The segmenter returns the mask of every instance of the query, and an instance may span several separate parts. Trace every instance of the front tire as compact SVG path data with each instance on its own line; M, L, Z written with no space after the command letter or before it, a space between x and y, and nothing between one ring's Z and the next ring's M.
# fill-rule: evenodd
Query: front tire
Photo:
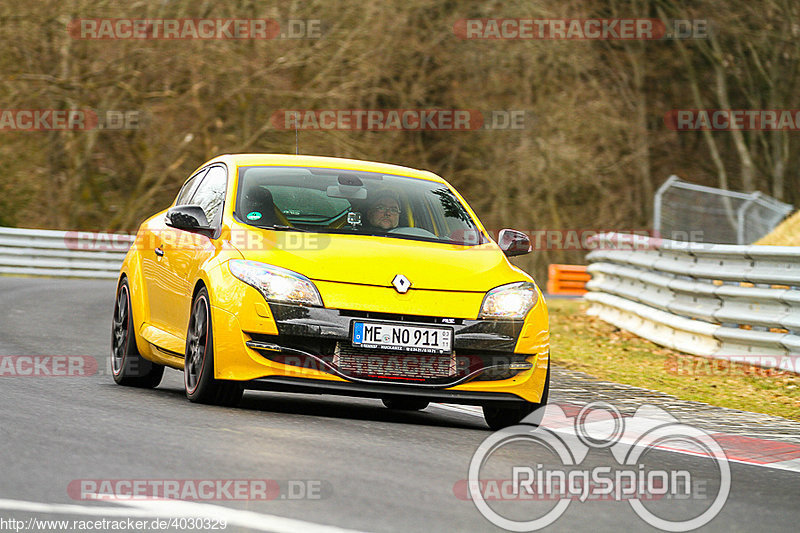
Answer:
M207 290L204 286L198 293L192 305L192 311L187 334L184 370L184 381L186 396L192 402L232 407L238 405L243 395L243 388L238 382L214 379L214 372L213 327L211 321L209 298Z
M118 289L113 318L112 331L111 366L114 380L118 385L146 388L156 388L163 378L164 366L152 362L142 357L138 351L134 334L134 323L132 315L130 297L130 289L127 279L123 278Z
M536 426L541 424L544 414L544 408L548 401L549 396L550 376L550 367L548 362L548 367L545 380L545 384L540 403L525 402L523 405L517 405L509 407L499 407L488 405L483 406L484 417L486 422L492 430L496 431L511 426L519 424L529 415L538 409L537 414L532 418L525 419L525 424Z

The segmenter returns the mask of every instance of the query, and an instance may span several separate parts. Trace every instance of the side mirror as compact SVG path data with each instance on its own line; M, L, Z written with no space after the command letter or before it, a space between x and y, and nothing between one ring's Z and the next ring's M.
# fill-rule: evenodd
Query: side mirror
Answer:
M204 233L213 231L208 222L204 210L199 205L182 205L170 208L167 212L166 217L166 224L174 228L191 232Z
M526 234L512 229L503 229L499 232L498 239L498 244L504 254L508 257L523 255L531 252L532 249L530 240Z

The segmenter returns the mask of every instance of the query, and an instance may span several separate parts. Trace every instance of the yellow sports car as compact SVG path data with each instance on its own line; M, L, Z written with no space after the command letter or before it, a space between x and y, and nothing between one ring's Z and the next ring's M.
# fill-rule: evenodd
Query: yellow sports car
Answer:
M389 409L423 410L431 401L481 406L491 429L514 424L547 401L549 386L549 330L546 303L533 278L509 263L506 257L530 252L530 241L524 233L503 229L494 242L465 201L445 180L433 173L394 165L337 158L287 155L240 154L220 156L206 163L186 180L172 206L144 221L121 268L113 320L111 364L115 381L122 385L157 387L166 365L183 370L186 395L193 402L236 406L246 388L380 398Z

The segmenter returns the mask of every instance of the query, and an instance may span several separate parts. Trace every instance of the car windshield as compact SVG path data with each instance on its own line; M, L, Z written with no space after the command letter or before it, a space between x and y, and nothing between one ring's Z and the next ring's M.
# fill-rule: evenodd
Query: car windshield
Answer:
M486 242L466 208L446 185L428 180L369 172L318 168L249 166L240 167L235 215L239 221L254 226L286 230L373 235L399 238L471 245Z

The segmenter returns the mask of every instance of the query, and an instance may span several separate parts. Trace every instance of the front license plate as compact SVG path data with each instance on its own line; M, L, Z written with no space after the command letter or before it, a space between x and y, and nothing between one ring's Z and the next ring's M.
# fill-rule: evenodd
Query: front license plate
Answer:
M453 333L451 328L409 326L400 324L365 322L357 321L353 323L352 345L364 348L375 348L402 351L442 354L450 354L452 350L452 341Z

